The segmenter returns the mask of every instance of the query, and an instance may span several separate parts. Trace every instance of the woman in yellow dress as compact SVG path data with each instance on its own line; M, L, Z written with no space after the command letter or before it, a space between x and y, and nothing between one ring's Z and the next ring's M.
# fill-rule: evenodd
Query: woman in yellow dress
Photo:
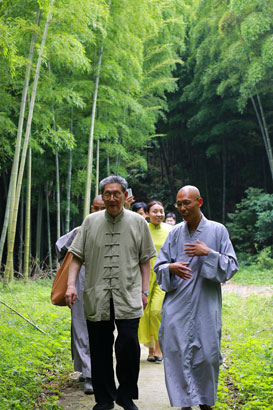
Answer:
M151 263L150 282L149 289L148 304L145 309L144 316L140 319L139 328L139 342L149 347L149 354L147 360L151 362L159 362L163 360L162 354L158 340L158 333L161 320L161 313L162 305L165 294L160 288L156 281L156 275L153 270L156 258L152 258ZM173 227L163 222L165 214L163 205L160 201L154 200L148 204L146 212L150 220L149 227L155 247L158 253L172 228Z

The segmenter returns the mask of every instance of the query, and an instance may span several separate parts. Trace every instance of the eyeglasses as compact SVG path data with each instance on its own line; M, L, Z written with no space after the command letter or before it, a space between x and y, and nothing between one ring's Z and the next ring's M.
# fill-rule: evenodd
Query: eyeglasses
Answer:
M181 208L183 206L187 207L191 205L193 201L187 200L184 201L175 203L174 206L177 208ZM199 200L199 198L194 199L197 200Z
M103 194L102 193L102 198L106 200L108 200L112 198L113 197L115 199L120 199L122 197L123 193L119 192L109 193L111 192L107 192Z

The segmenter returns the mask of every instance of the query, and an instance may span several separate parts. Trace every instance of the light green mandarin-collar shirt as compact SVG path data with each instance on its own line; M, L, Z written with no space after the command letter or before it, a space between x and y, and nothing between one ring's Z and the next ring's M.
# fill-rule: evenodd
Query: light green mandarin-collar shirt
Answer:
M115 314L115 319L130 319L139 317L143 315L143 310L141 293L142 287L142 279L140 265L146 262L156 255L156 252L147 223L143 217L132 211L123 210L117 217L111 217L107 211L102 211L90 214L85 219L69 250L85 264L84 307L86 318L91 321L110 320L110 298L113 298Z

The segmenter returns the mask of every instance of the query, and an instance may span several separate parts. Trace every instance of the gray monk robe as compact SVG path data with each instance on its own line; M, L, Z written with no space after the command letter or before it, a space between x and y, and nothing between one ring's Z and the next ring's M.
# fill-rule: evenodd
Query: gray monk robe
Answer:
M81 372L84 378L91 378L91 365L89 344L89 340L86 321L84 314L83 294L85 275L85 268L83 264L77 278L76 282L77 300L73 305L71 311L71 346L72 358L74 362L74 370ZM70 232L60 238L56 243L56 247L58 260L62 261L76 234L79 228L75 228Z
M170 400L172 406L185 407L201 404L214 405L216 401L218 375L221 362L220 344L222 323L221 318L222 299L221 294L221 284L231 278L238 269L236 256L227 231L224 226L216 222L207 220L202 214L202 218L197 229L193 234L189 234L187 222L183 222L175 227L169 234L157 258L154 269L157 274L157 281L166 294L164 299L162 320L159 335L159 339L164 357L165 375L167 388ZM184 243L195 243L198 239L206 243L210 250L207 256L189 258L184 252ZM190 262L189 266L192 270L192 279L184 280L175 275L169 275L169 264L178 261Z

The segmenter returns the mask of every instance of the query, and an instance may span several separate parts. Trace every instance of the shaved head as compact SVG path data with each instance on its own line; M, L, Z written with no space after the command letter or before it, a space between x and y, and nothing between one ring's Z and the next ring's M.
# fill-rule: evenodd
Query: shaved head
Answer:
M98 195L94 198L93 203L96 201L103 201L102 196L103 195Z
M197 187L189 185L187 185L183 187L177 192L184 192L188 194L193 195L197 198L200 198L201 197L199 189Z
M91 212L94 213L92 212L97 212L105 209L105 205L101 195L97 195L94 199L93 201L93 205L91 207Z
M178 211L184 220L188 223L189 231L194 231L197 227L201 219L202 215L200 209L203 203L203 199L201 198L199 189L196 186L186 185L179 190L177 194L176 204Z

